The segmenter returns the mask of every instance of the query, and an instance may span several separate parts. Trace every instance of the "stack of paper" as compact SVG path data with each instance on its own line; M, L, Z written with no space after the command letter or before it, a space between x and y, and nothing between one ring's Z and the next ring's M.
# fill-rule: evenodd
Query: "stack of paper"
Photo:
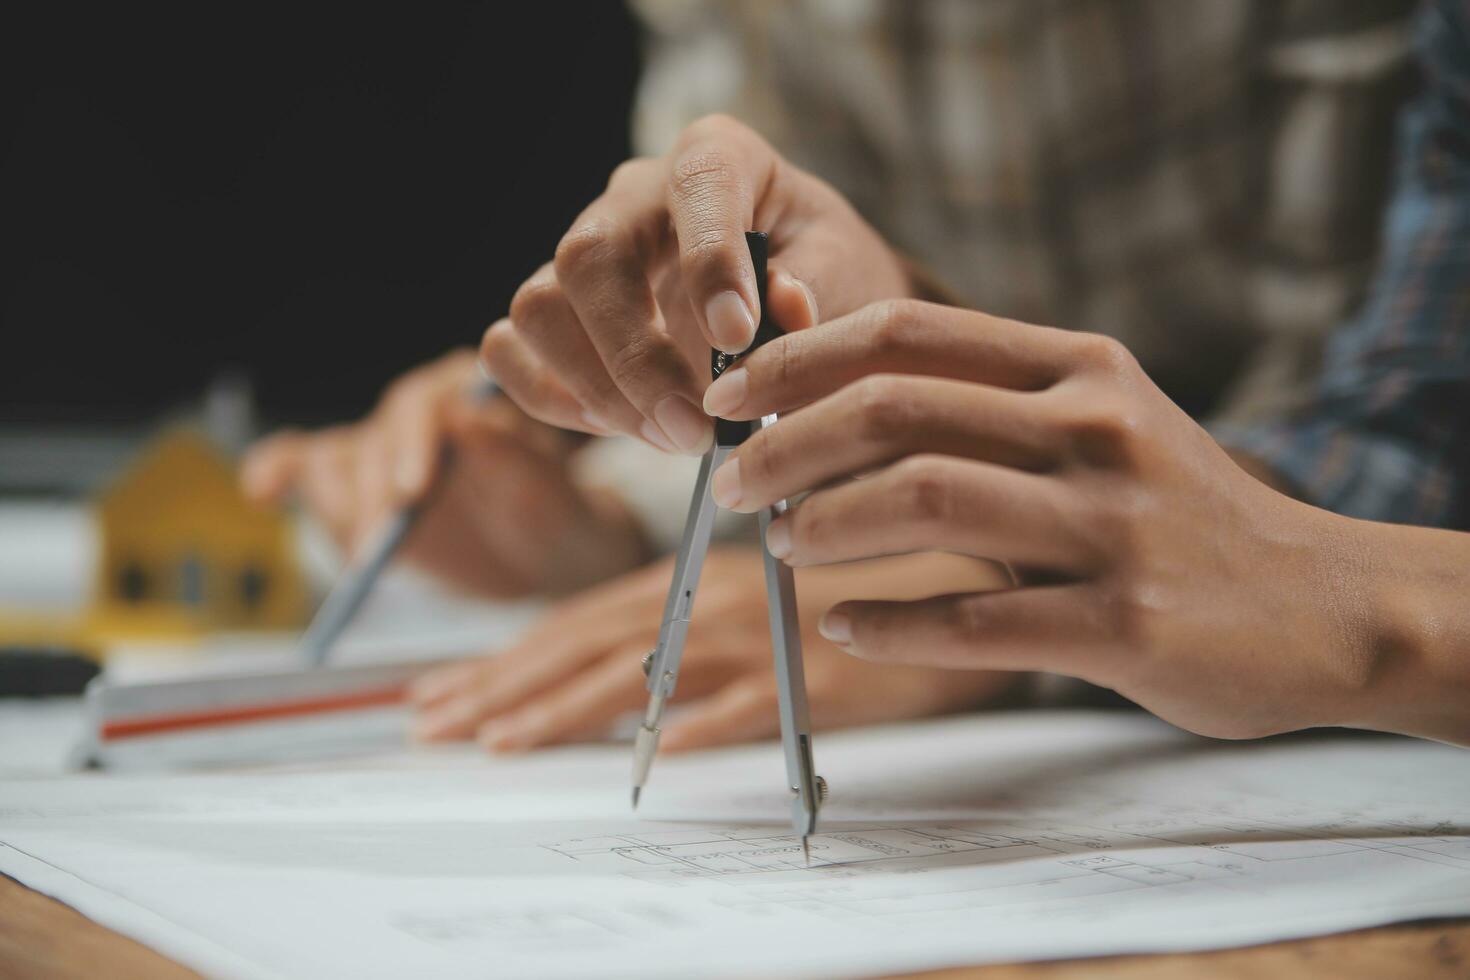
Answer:
M1141 715L1043 713L958 719L819 737L816 758L832 789L809 869L789 833L780 752L773 744L661 761L638 818L627 812L627 748L590 747L491 760L468 748L398 754L329 768L303 765L246 773L13 780L0 787L0 870L212 976L527 977L701 977L870 975L965 963L1215 947L1288 938L1418 917L1470 914L1470 752L1402 739L1331 735L1246 744L1200 741Z

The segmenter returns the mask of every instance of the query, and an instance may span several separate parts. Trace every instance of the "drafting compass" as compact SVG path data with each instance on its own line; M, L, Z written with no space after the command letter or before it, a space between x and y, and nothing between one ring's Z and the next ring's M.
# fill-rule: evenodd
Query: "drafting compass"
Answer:
M675 688L701 571L709 546L717 507L709 491L712 474L752 432L777 422L775 413L752 423L716 419L714 443L701 462L655 649L643 659L650 700L636 737L631 799L635 808L656 752L662 713ZM788 503L783 499L759 512L759 520L778 693L780 724L788 784L792 793L791 814L794 831L801 836L804 855L810 860L809 837L815 830L818 810L826 794L825 782L814 773L809 715L792 568L772 556L764 544L769 523L786 512ZM716 379L743 356L782 333L766 310L767 235L751 231L746 236L758 286L760 305L759 325L751 346L740 355L712 352L712 375Z

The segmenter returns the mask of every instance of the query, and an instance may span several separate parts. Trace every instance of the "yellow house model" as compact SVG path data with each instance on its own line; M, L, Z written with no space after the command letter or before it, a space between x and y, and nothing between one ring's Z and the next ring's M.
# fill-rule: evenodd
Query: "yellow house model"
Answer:
M179 429L160 438L99 497L96 508L100 546L89 632L103 636L167 636L219 630L293 629L301 625L306 607L304 586L295 558L290 525L282 515L252 505L239 490L235 468L202 434Z

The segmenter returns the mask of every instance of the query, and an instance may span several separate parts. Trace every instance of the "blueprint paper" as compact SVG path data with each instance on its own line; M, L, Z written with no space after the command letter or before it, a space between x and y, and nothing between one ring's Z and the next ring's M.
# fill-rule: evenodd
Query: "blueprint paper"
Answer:
M0 869L209 975L251 977L547 976L690 977L875 975L966 963L1221 947L1309 935L1418 917L1470 914L1470 752L1403 738L1321 735L1251 744L1200 741L1141 715L1056 712L962 718L817 737L817 766L833 787L808 869L789 830L780 748L770 744L658 761L638 817L627 812L627 746L593 746L494 760L466 748L401 753L327 767L304 765L226 774L15 779L0 786Z

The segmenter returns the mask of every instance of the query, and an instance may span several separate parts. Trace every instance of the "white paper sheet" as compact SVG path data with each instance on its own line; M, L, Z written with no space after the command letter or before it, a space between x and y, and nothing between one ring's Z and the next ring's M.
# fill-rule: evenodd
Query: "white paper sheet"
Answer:
M58 775L70 769L76 751L86 734L86 724L80 699L72 696L37 699L0 698L0 781L13 776Z
M627 747L586 747L511 759L486 759L467 749L420 751L335 766L160 777L86 776L8 781L0 789L0 870L53 894L99 920L212 975L250 977L677 977L874 975L961 963L1216 947L1288 938L1417 917L1470 913L1470 752L1402 739L1321 735L1259 744L1206 743L1137 714L1040 713L951 720L819 737L816 760L833 787L809 870L788 831L779 750L771 745L659 761L638 818L626 812Z

